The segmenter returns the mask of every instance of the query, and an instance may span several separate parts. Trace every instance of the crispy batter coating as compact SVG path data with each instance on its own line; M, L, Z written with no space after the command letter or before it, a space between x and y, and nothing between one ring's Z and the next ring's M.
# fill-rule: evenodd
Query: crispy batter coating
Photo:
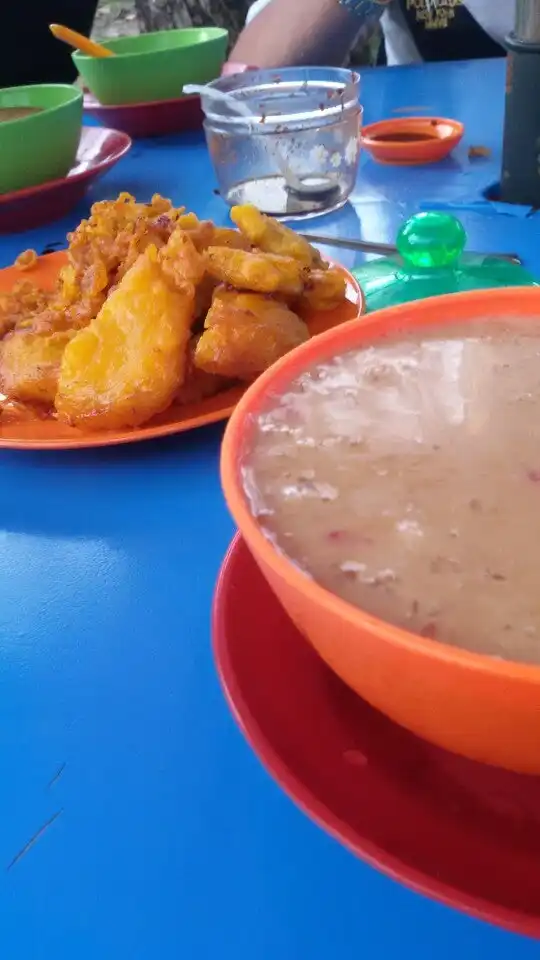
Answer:
M38 334L21 330L8 334L0 344L0 381L3 393L11 399L26 403L38 403L52 408L55 398L61 361L66 347L74 333L69 331L50 334Z
M212 245L216 246L249 251L252 247L251 241L238 230L232 228L222 227L215 227Z
M332 310L344 301L346 296L346 279L342 272L333 268L325 270L312 270L301 297L298 303L298 309L303 314L322 311Z
M205 323L205 329L195 348L194 362L199 369L231 379L251 380L290 350L310 338L306 324L282 303L260 294L234 292L221 289L215 297Z
M200 253L213 243L214 231L214 224L210 221L202 221L192 212L180 215L177 221L177 225L183 230L189 233L191 241Z
M309 271L302 263L289 257L217 247L209 247L204 253L207 271L219 281L237 289L263 293L273 293L293 296L297 296L302 293Z
M166 244L175 227L180 211L173 208L171 202L155 194L150 204L138 203L126 192L115 200L98 202L92 206L90 219L82 221L73 233L68 234L68 264L61 270L56 291L46 295L34 287L33 302L28 283L23 290L19 284L11 293L0 298L0 336L23 321L26 329L46 333L83 328L96 316L110 292L149 244L159 248ZM35 261L35 251L25 251L15 262L20 270L29 270Z
M14 265L18 270L23 271L31 270L36 264L38 257L37 252L32 249L27 249L19 254L14 263Z
M96 293L116 285L135 262L139 255L150 245L159 249L167 243L176 225L176 220L182 211L174 208L170 201L155 194L149 204L139 203L129 194L123 193L114 201L104 201L93 204L90 219L82 221L74 232L68 235L69 246L68 251L70 271L66 271L60 280L65 300L71 300L72 295Z
M241 232L249 241L252 245L265 252L294 258L308 267L324 268L324 264L319 253L307 240L276 220L262 213L253 205L247 204L239 206L234 206L231 210L231 218Z
M16 284L11 292L6 294L0 294L0 339L17 326L31 326L32 318L46 310L52 295L27 281L23 281Z
M63 356L55 404L59 419L91 430L116 429L141 425L170 405L185 376L186 352L193 316L195 289L189 280L174 286L164 272L160 256L155 247L148 247L126 274L120 284L110 295L95 320L71 341Z
M210 246L218 246L249 250L251 246L249 240L236 229L215 226L211 221L200 221L193 212L179 215L177 222L177 226L188 232L197 250L201 253Z
M215 395L231 384L226 378L217 374L207 372L196 367L194 361L196 349L200 337L196 336L191 338L187 351L186 374L184 382L175 396L174 402L182 405L198 403Z
M166 277L174 284L182 285L188 283L195 287L201 283L205 274L205 261L196 248L189 234L178 227L172 234L167 244L161 251L159 258L161 268Z

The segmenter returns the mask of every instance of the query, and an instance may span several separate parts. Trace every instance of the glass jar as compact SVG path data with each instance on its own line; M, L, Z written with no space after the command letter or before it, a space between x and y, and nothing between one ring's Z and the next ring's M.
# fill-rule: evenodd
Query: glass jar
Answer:
M207 142L222 198L230 205L252 203L265 213L278 217L293 219L319 215L337 209L346 202L355 184L359 158L362 109L359 104L359 75L349 70L310 67L275 70L255 70L220 78L209 85L202 97ZM211 90L230 95L233 99L216 99Z

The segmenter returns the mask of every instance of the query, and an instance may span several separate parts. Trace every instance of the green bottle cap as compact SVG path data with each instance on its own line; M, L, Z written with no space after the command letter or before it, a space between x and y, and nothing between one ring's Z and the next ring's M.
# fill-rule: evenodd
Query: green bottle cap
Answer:
M538 285L530 273L519 265L492 256L465 253L466 233L460 221L446 213L426 212L413 216L403 224L398 233L396 243L398 254L374 260L360 266L353 271L363 290L368 311L438 295L469 290L509 286Z
M432 212L425 212L410 218L400 229L397 236L396 245L407 269L418 268L422 269L430 268L456 267L466 245L466 233L460 221L447 214Z

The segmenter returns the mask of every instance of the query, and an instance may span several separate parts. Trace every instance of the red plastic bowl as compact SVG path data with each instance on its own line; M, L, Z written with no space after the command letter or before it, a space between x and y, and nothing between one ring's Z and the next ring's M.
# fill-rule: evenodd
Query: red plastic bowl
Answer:
M341 683L295 628L265 581L245 543L236 536L222 566L215 591L213 611L213 644L217 669L231 709L247 739L271 775L306 814L367 863L417 891L489 922L540 939L540 885L537 880L540 851L540 778L519 775L477 763L440 750L394 724Z
M146 138L195 130L202 127L203 115L199 95L187 96L171 100L141 103L116 105L103 105L90 93L86 92L84 98L84 110L102 123L113 126L135 138Z
M66 215L83 197L90 185L124 157L131 147L131 138L125 133L113 129L101 128L83 127L75 164L66 177L22 190L0 195L0 233L13 233L35 228L59 219Z

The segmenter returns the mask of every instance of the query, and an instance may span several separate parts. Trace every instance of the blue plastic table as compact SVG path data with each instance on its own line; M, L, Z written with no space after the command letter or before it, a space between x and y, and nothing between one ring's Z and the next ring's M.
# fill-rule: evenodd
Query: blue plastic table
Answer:
M221 496L217 472L220 427L164 441L90 453L0 453L0 955L7 960L333 960L409 958L416 960L538 958L538 944L498 930L427 901L384 878L355 859L306 819L270 780L244 742L222 700L210 653L209 616L214 580L233 529ZM499 176L504 64L491 62L366 71L362 88L367 120L391 115L396 108L419 106L466 121L468 142L493 148L493 160L468 163L465 151L438 167L401 170L376 166L364 159L352 206L311 226L313 230L392 241L398 222L424 204L457 203L475 250L516 250L540 276L540 221L476 206L482 190ZM130 156L96 186L93 199L111 197L126 189L143 199L158 191L206 216L225 223L228 213L218 197L202 135L136 144ZM67 220L30 234L0 240L0 265L9 264L21 248L58 242L87 210L83 205ZM9 871L5 869L30 838L58 812L56 819ZM333 252L350 266L351 256Z

